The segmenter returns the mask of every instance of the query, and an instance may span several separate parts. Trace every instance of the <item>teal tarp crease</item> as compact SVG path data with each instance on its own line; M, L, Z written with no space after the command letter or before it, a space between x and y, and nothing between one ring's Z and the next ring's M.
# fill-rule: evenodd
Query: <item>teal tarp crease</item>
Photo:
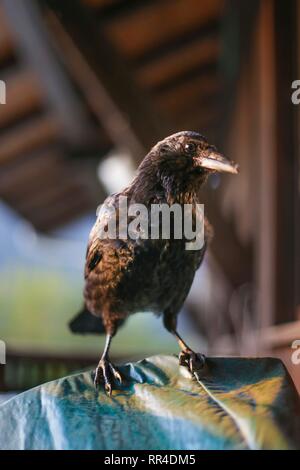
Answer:
M300 448L300 416L299 399L288 373L280 360L268 358L208 358L206 366L198 381L193 379L185 368L178 366L178 358L171 356L156 356L134 363L130 363L119 368L127 383L118 387L109 398L104 392L95 390L92 371L77 374L56 380L22 393L0 406L0 449L101 449L116 450L147 449L151 450L238 449L279 449Z

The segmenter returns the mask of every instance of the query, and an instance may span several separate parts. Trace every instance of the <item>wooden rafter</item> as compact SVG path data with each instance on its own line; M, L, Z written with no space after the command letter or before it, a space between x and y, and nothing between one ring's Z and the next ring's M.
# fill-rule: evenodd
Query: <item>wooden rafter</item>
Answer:
M208 63L212 61L217 62L220 50L220 43L217 37L205 38L201 38L194 41L174 50L168 51L168 54L160 54L157 58L148 60L138 66L137 75L140 83L144 86L150 89L162 83L165 83L173 77L180 76L187 68L191 69L201 63Z
M170 2L152 2L140 9L122 17L117 17L115 21L111 21L107 23L105 30L109 38L125 57L135 61L151 51L157 50L172 41L176 42L176 38L188 34L192 31L199 30L219 18L222 13L224 0L212 0L199 2L199 0L177 0Z
M50 171L58 165L62 158L61 153L58 148L52 147L32 153L28 156L23 154L21 158L1 165L0 180L0 194L2 195L6 192L19 190L27 186L31 188L34 187L36 182L41 182L45 176L46 180Z
M52 20L51 24L56 32L56 36L64 50L68 50L66 57L73 76L85 94L92 108L115 145L129 148L138 161L146 150L170 130L158 115L137 84L128 67L104 35L100 24L95 20L87 9L83 8L79 1L73 1L67 0L63 2L48 0L47 3L53 12L57 14L56 22Z
M24 71L22 70L18 72L15 70L8 76L6 76L6 93L7 97L5 106L0 106L0 126L1 130L17 120L33 112L41 107L43 100L43 91L40 83L35 74L30 71Z
M50 37L42 19L41 13L36 0L29 0L25 2L20 2L17 0L2 0L3 5L14 34L19 53L23 59L32 69L43 85L47 106L56 117L60 124L61 132L68 144L76 146L82 145L91 139L92 131L85 113L69 80L57 58L52 46Z
M20 154L32 151L43 146L47 143L53 142L56 139L61 135L61 129L58 121L53 116L49 116L39 116L30 120L24 124L19 125L9 131L2 137L0 137L0 165L5 162L18 157Z
M52 206L44 208L45 209L38 214L35 214L35 216L32 220L34 224L39 230L43 231L47 231L52 230L62 225L64 225L94 209L94 205L92 204L90 200L83 197L74 198L74 193L70 198L60 201L59 205Z
M200 103L206 96L220 93L222 84L219 78L212 74L211 76L207 75L194 78L188 82L175 88L156 96L157 103L162 110L172 115L180 113L182 109L198 101Z
M0 6L0 61L6 60L7 58L13 54L14 42L13 34L12 33L10 29L4 10L2 6Z

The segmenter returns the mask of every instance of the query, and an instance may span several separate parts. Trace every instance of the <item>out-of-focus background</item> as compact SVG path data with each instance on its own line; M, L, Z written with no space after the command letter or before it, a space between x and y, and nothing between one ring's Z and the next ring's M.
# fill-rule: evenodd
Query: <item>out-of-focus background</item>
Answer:
M292 363L292 342L300 338L300 302L299 107L291 103L292 82L300 77L299 62L300 33L299 26L300 4L295 0L106 0L0 0L0 171L0 339L6 343L6 365L0 365L0 390L5 392L22 390L96 363L102 350L103 338L90 336L72 336L66 324L82 305L83 270L87 237L95 218L96 210L107 194L119 190L130 182L137 166L149 148L166 135L181 130L199 130L231 159L239 163L241 170L238 177L212 177L202 195L206 214L215 229L215 237L205 261L198 273L180 319L180 330L194 348L210 354L271 355L283 358L300 390L300 366ZM161 321L148 314L138 314L130 319L114 340L112 354L117 362L152 354L177 352L177 346L161 325Z

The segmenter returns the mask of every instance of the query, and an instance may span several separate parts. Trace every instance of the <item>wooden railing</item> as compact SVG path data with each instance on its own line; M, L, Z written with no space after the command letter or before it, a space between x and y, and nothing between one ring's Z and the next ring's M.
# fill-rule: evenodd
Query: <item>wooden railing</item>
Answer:
M100 358L93 356L88 357L76 356L49 355L33 353L24 353L8 351L5 365L0 365L0 392L15 391L22 391L31 388L35 386L76 372L82 370L95 367ZM117 363L120 358L114 358ZM122 362L129 359L124 359L122 356Z

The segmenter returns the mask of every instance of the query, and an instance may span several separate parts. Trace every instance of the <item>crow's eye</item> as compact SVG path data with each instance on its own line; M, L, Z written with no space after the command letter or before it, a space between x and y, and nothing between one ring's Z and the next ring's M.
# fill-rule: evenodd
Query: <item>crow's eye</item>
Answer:
M187 143L186 145L185 143L184 149L185 153L189 155L191 155L195 154L197 146L195 145L197 144L191 143Z

